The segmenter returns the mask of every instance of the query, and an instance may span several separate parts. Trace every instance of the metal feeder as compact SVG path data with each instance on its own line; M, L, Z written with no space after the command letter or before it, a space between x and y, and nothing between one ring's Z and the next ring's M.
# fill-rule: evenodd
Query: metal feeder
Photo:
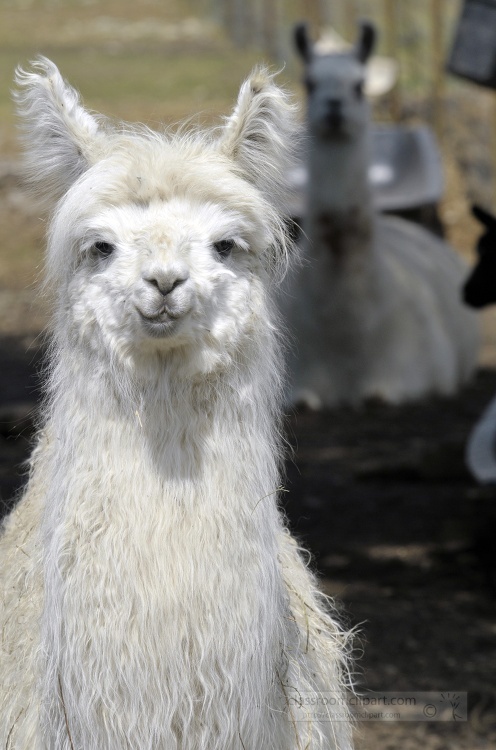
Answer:
M496 89L496 0L465 0L460 17L447 67L449 72L483 86Z

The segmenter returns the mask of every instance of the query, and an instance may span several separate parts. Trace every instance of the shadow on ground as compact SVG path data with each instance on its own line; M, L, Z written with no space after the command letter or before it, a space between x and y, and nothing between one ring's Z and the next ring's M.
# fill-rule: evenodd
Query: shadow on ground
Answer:
M417 405L390 407L374 402L359 410L341 409L325 413L298 412L288 419L288 433L295 450L294 460L289 462L285 505L292 528L313 553L328 592L342 602L351 625L359 626L364 653L357 677L360 690L468 692L469 721L462 723L366 723L361 729L358 748L394 748L465 749L486 748L496 737L496 488L477 486L464 465L464 448L469 431L496 391L496 370L480 371L473 384L454 399L434 398Z
M33 433L40 393L40 373L42 354L40 345L32 345L27 350L25 337L9 336L0 336L0 518L9 509L16 494L25 482L26 474L24 462L28 458L32 443Z

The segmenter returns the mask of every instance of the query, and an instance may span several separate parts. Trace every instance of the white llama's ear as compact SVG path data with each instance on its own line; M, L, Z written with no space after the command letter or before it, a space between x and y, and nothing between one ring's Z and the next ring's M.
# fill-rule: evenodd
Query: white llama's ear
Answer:
M293 160L298 131L296 116L296 109L285 92L274 84L272 75L264 68L256 68L241 87L235 109L225 124L220 143L222 151L237 164L243 176L257 187L274 206L282 207L286 199L287 185L286 172Z
M32 64L31 72L17 68L15 79L17 86L14 96L21 119L25 152L25 169L27 179L47 204L59 199L71 185L92 163L97 139L98 121L81 106L78 93L63 80L56 66L48 59L41 57Z

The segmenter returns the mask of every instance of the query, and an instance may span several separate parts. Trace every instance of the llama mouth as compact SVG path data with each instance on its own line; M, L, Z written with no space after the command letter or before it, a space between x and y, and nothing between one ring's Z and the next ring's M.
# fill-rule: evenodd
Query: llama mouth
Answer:
M170 335L176 327L179 319L183 315L172 312L164 307L162 307L157 313L150 315L137 308L142 324L149 335L156 338Z
M173 311L163 306L159 311L153 314L148 314L144 312L138 307L136 307L138 313L143 327L148 335L153 338L164 338L170 336L175 333L182 320L189 310Z
M139 310L139 312L142 318L150 322L157 322L159 323L168 322L172 320L176 320L181 316L173 313L165 308L162 308L159 312L153 315L148 315Z

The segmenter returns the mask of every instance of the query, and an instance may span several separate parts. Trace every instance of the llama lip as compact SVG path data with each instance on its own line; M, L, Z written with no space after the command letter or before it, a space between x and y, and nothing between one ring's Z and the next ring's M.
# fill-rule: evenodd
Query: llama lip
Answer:
M142 311L138 309L138 311L142 317L146 320L150 322L156 322L160 323L169 322L172 320L177 320L180 316L180 315L173 313L164 306L156 313L152 315L148 315Z
M159 311L153 314L147 314L137 307L136 308L140 316L142 324L148 335L154 338L165 337L171 335L177 326L179 319L183 317L183 313L173 312L164 306Z
M164 338L172 335L177 325L177 319L151 319L143 318L142 323L148 336L155 338Z

